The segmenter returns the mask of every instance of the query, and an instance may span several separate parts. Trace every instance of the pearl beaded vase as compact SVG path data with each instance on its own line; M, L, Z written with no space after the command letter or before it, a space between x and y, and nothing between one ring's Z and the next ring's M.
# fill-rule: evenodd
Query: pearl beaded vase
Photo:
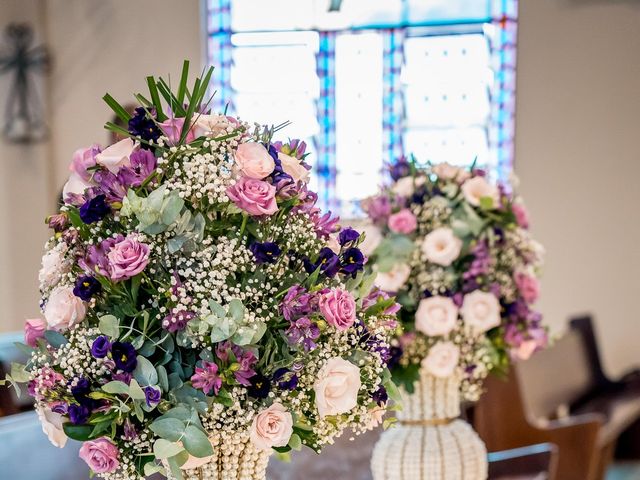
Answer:
M397 413L398 425L384 432L374 449L371 464L374 480L485 480L487 476L487 460L486 449L483 443L468 423L458 418L460 414L459 381L458 377L438 378L422 372L421 377L415 384L415 392L410 395L402 391L403 409Z
M197 468L183 471L184 480L266 480L266 470L271 452L257 449L252 445L247 436L238 435L232 438L211 437L214 453L207 463ZM168 480L175 480L169 473Z

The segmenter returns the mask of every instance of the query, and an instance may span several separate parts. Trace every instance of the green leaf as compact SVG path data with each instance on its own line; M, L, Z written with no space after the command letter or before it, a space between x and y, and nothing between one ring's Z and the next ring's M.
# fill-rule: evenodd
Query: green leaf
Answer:
M137 364L136 368L133 373L134 377L141 386L152 386L158 384L158 375L156 370L152 363L146 358L141 356L137 356Z
M110 94L107 93L102 97L105 102L126 125L131 118L131 116L128 111L118 103Z
M11 364L11 371L10 375L14 381L20 383L24 383L28 382L30 378L25 365L13 362Z
M162 390L164 392L168 392L169 388L169 385L167 372L164 366L160 365L156 367L156 369L158 377L158 384Z
M190 425L186 427L182 441L183 441L184 446L189 453L195 457L202 458L213 455L213 448L209 440L204 432L193 425Z
M119 381L112 381L102 386L102 390L107 393L114 394L129 394L129 386L123 382Z
M154 76L150 76L146 78L152 102L155 107L157 120L158 122L162 122L167 119L167 116L164 114L162 104L158 92Z
M119 320L113 315L106 315L99 318L99 329L101 333L108 336L113 339L117 339L119 336Z
M237 299L233 299L229 302L228 313L233 319L236 323L240 323L244 318L245 308L241 300Z
M164 414L161 418L173 418L181 420L184 422L188 421L191 417L192 413L190 408L180 405L171 409Z
M129 394L132 399L136 400L140 400L145 401L146 397L144 392L138 383L135 378L131 380L129 387Z
M166 459L177 455L185 449L177 443L173 442L163 439L159 439L155 441L153 448L153 452L157 459Z
M63 424L63 429L66 435L71 439L84 442L91 438L91 433L94 427L90 425L74 425L70 423Z
M301 439L299 435L295 433L293 433L290 438L288 444L289 447L294 450L298 451L302 448L302 443Z
M490 196L480 197L480 208L484 210L490 210L494 208L494 203L493 198L489 197Z
M172 442L176 442L181 439L182 434L185 430L185 425L183 421L175 418L161 418L156 420L150 425L150 429L158 436Z
M219 318L223 318L226 316L226 312L224 308L218 303L212 300L209 301L209 306L213 314Z
M182 69L180 82L178 87L177 96L177 100L180 104L184 104L185 95L187 88L187 84L190 64L189 60L184 60Z
M44 337L49 345L56 349L67 343L68 343L68 339L60 333L56 331L48 330L44 332Z
M151 462L149 462L144 465L144 472L145 477L149 477L157 473L161 474L165 474L166 473L164 469L161 465Z

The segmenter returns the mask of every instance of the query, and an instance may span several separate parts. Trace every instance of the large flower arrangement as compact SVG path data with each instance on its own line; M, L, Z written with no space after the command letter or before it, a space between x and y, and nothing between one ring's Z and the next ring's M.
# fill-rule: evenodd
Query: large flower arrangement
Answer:
M80 454L94 472L109 480L141 478L167 466L170 476L182 478L182 471L202 466L223 448L231 460L245 440L256 451L284 451L306 445L317 451L348 427L360 431L378 422L392 384L385 366L389 349L388 334L394 329L395 302L383 293L371 291L372 279L364 276L359 233L347 228L338 233L337 219L315 207L317 196L307 188L309 173L303 141L273 142L273 131L220 114L208 114L204 100L210 72L187 89L187 63L178 90L174 94L164 80L149 77L149 99L137 94L141 105L131 116L108 94L104 99L128 125L128 131L108 123L108 127L126 138L104 149L95 146L75 152L61 210L47 220L55 233L47 244L40 275L43 318L28 320L25 328L30 360L25 366L15 365L10 380L27 383L46 432L55 445L63 447L68 437L84 442Z
M530 237L528 215L521 198L490 182L484 171L474 168L467 170L444 164L421 169L403 159L391 168L392 184L379 195L365 200L363 206L371 220L363 250L371 256L377 272L376 284L383 290L398 294L398 300L404 307L401 312L403 330L394 342L392 368L395 380L411 392L421 366L431 375L444 378L455 373L461 378L463 395L473 401L480 396L482 381L490 371L504 370L514 358L526 358L547 343L547 335L539 314L531 308L539 294L538 274L542 258L542 247Z

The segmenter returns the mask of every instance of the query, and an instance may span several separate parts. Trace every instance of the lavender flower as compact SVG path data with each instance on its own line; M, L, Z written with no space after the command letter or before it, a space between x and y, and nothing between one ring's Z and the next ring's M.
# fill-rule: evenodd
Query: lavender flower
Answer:
M151 151L142 149L132 153L130 157L130 166L125 166L120 169L117 175L117 177L121 184L130 187L138 187L157 169L157 160Z
M331 211L328 212L321 216L318 210L311 218L312 222L313 222L315 231L318 238L328 238L330 234L336 232L338 228L339 217L332 217Z
M295 285L290 287L280 305L280 309L285 319L291 321L298 317L311 313L312 309L312 295L308 293L306 289L299 285Z
M307 317L305 316L291 322L290 327L286 330L285 334L289 343L292 345L302 346L306 352L313 350L316 346L315 340L319 339L320 331L316 323L312 321Z
M90 273L98 273L104 276L109 276L109 260L107 255L114 245L125 239L125 238L121 235L103 240L99 245L90 245L87 250L87 255L79 263L84 269Z
M58 214L47 217L47 223L49 227L53 229L57 234L65 230L69 223L68 215L63 212Z
M99 185L93 190L96 190L105 196L108 202L113 203L121 202L126 195L128 189L121 181L117 175L107 170L98 170L94 175L94 179Z
M234 376L236 380L242 385L247 386L251 385L251 378L256 375L255 369L253 371L253 367L257 362L257 358L252 351L244 351L240 355L236 355L239 368L234 371Z
M192 385L194 388L202 390L205 394L209 395L213 392L217 396L222 385L222 380L218 373L218 366L214 362L202 361L202 367L195 367L195 372L191 379Z

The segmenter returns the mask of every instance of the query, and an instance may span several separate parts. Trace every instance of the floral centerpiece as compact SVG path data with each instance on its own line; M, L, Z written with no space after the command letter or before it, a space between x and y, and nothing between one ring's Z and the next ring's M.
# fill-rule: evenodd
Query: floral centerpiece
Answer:
M263 478L269 451L285 452L305 445L317 451L348 427L360 431L378 423L393 388L386 366L389 351L388 336L395 327L396 302L387 295L372 289L373 277L364 275L359 233L349 228L340 231L336 219L316 208L317 195L307 188L309 174L304 141L275 142L272 137L277 128L260 127L222 114L211 114L204 99L212 70L187 88L188 66L186 61L177 91L173 93L163 79L148 78L149 96L135 95L141 106L131 115L108 94L104 98L129 129L106 125L125 139L105 148L95 145L75 152L61 210L47 220L54 234L47 244L40 276L43 319L28 319L25 333L29 362L14 366L9 381L27 384L46 433L54 444L63 448L68 437L84 442L79 453L94 473L111 480L141 478L159 471L173 478Z
M373 225L368 228L364 251L371 256L377 272L376 284L385 291L396 293L403 307L400 316L403 330L394 342L392 366L394 378L411 393L421 367L433 376L443 378L456 374L461 378L463 397L476 401L481 393L482 380L491 372L506 369L512 359L524 359L546 344L547 334L539 313L531 307L539 295L538 275L541 264L543 248L530 236L528 215L521 198L500 185L493 184L481 168L462 169L446 163L419 169L413 163L402 160L391 168L392 184L379 195L365 200L363 205Z

